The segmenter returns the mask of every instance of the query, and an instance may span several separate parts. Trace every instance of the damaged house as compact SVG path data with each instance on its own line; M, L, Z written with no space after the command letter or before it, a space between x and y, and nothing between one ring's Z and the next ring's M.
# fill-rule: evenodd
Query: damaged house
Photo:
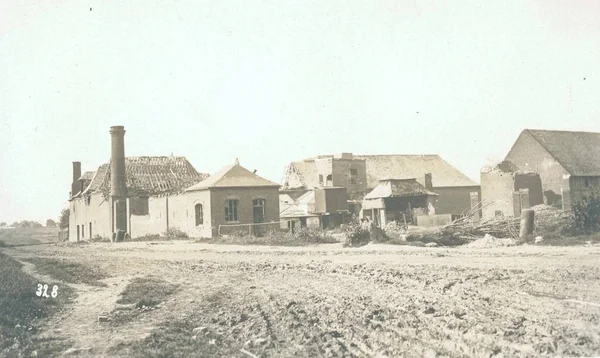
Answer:
M284 200L284 206L282 206L280 216L283 221L282 228L293 230L298 227L324 228L324 229L336 227L350 220L351 214L348 210L348 198L346 188L340 187L320 187L306 192L295 200L286 202L288 196L284 193L280 194L280 200Z
M525 129L521 133L504 160L512 162L521 170L539 173L541 179L545 204L561 207L566 210L570 210L572 203L580 200L584 197L600 190L600 139L600 133Z
M124 146L124 127L115 125L111 129L111 162L102 165L94 172L81 173L81 162L73 163L73 182L71 186L69 236L71 241L85 240L97 236L115 240L117 235L135 237L151 234L160 234L172 228L177 228L192 237L214 237L218 235L222 226L241 227L251 231L258 224L274 221L279 225L279 185L262 178L240 166L238 161L211 176L199 172L183 157L125 157Z
M473 203L479 202L480 194L480 186L437 155L354 155L350 153L343 153L339 155L326 155L291 163L285 170L281 193L294 200L314 187L347 187L348 199L348 210L355 215L361 213L362 201L367 194L378 186L381 179L389 178L402 179L415 179L423 186L427 186L425 182L425 175L430 173L432 191L438 195L437 205L435 209L437 214L449 214L455 218L463 214L470 209Z
M427 216L433 208L437 201L438 195L412 178L413 179L382 179L376 187L364 197L362 208L362 217L371 219L377 227L384 227L388 222L395 221L399 223L416 224L419 216Z
M499 216L516 217L520 216L522 210L543 203L542 182L539 174L531 172L524 172L511 162L504 161L493 167L486 167L481 170L482 219L487 220Z
M70 200L69 241L77 241L98 236L112 239L114 233L120 230L134 236L162 233L171 227L182 227L182 220L186 215L186 209L182 204L182 194L186 188L206 178L206 174L200 173L183 157L166 156L148 157L124 157L124 137L125 131L122 126L113 126L111 130L111 157L110 162L99 166L95 172L88 172L73 181ZM73 162L73 178L77 177L81 171L81 163Z

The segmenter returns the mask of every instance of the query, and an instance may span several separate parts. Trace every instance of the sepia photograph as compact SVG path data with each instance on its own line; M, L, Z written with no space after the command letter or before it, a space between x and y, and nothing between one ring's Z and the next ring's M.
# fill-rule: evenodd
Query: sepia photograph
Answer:
M128 0L0 0L0 357L225 357L248 358L291 357L404 357L417 358L600 357L600 1L581 0L320 0Z

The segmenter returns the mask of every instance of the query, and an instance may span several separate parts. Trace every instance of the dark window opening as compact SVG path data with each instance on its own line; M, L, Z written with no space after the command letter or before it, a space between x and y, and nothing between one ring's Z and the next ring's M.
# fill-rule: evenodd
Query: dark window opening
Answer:
M587 178L584 182L585 188L590 188L591 186L591 181L588 179Z
M92 238L92 224L90 221L89 226L89 237Z
M323 184L323 175L321 174L319 174L319 184Z
M332 186L332 176L330 173L328 176L327 174L326 181L327 181L326 185L328 186Z
M350 169L350 184L357 184L357 178L358 172L357 174L357 169Z
M149 215L149 198L147 197L134 197L130 199L130 206L131 214L134 215L138 215L140 216L145 215Z
M77 239L79 242L80 236L80 227L79 225L75 225L77 226Z
M238 200L227 200L225 206L225 220L228 222L233 222L238 221Z
M82 231L81 229L82 234L82 238L85 238L85 225L83 224L81 225Z
M195 220L196 226L203 225L203 209L202 204L196 204L195 207Z

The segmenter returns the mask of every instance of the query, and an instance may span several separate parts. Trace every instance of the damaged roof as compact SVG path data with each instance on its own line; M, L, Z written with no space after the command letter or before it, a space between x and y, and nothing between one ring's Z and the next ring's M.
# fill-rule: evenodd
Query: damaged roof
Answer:
M429 196L437 196L438 194L428 190L415 179L386 179L380 181L378 185L369 193L365 197L365 199L374 199L381 198L400 197Z
M375 188L379 183L380 179L389 177L410 179L416 177L418 182L423 182L425 174L431 173L433 187L453 187L480 186L464 174L437 155L356 155L354 158L366 160L367 184L368 188Z
M129 195L150 195L173 194L182 192L188 187L204 179L209 176L204 173L198 173L185 157L167 156L145 156L143 157L126 157L125 160L127 190ZM87 188L84 190L83 194L89 194L101 191L106 199L110 196L110 173L111 171L109 162L99 166Z
M539 130L527 129L523 132L528 132L538 143L564 167L566 171L575 176L596 176L600 175L600 144L600 133L594 132L561 131L551 130Z
M236 164L224 167L219 171L202 181L186 189L185 191L194 191L212 188L239 187L280 187L280 185L263 178L248 170L236 163Z

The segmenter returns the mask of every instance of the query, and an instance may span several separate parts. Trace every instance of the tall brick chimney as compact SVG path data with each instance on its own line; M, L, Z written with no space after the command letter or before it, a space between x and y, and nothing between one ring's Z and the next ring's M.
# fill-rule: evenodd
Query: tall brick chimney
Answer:
M72 174L73 178L72 179L71 192L71 196L72 196L78 193L81 189L78 180L81 176L81 162L75 161L73 162L72 163L73 169Z
M112 199L114 224L113 228L114 232L122 231L127 233L127 198L126 175L125 164L124 141L125 130L123 126L113 126L110 128L111 140L111 159L110 163L111 179L111 192L110 194Z
M431 190L433 190L432 179L432 174L430 173L426 173L425 176L425 185L426 189Z
M126 176L125 167L124 140L125 131L123 126L112 126L110 130L111 138L111 161L110 165L111 175L111 196L114 198L127 198Z

